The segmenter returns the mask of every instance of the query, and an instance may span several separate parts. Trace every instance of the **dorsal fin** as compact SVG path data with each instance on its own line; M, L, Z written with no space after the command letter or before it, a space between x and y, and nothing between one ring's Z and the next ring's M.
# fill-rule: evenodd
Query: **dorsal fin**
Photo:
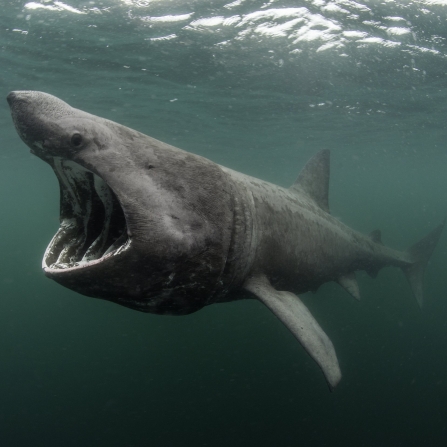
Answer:
M290 188L291 191L302 192L309 196L317 205L325 211L329 212L328 196L330 169L330 150L322 150L309 160L300 173L296 181Z
M377 229L373 231L369 234L369 236L373 242L383 245L381 238L381 231Z

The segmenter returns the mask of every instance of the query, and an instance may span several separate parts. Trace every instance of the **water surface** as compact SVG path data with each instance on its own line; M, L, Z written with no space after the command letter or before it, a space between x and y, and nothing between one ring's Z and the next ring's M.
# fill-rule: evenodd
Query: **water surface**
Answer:
M332 149L330 200L332 213L347 224L365 233L380 227L385 244L404 250L438 224L446 216L447 2L442 0L386 1L319 0L305 1L104 0L99 1L3 0L0 18L0 90L4 98L10 90L41 90L58 96L74 106L113 120L237 170L288 187L307 160L321 148ZM6 101L0 103L1 150L0 201L2 220L0 285L0 445L5 446L245 446L398 446L445 445L447 438L447 362L446 358L447 324L446 234L442 238L426 273L427 306L420 312L400 271L385 268L374 281L361 272L358 276L363 301L356 303L334 283L302 298L334 342L344 376L335 393L329 394L321 372L279 321L256 301L211 306L192 315L178 318L147 315L73 293L44 278L39 265L45 248L58 226L58 185L50 168L29 153L14 131Z

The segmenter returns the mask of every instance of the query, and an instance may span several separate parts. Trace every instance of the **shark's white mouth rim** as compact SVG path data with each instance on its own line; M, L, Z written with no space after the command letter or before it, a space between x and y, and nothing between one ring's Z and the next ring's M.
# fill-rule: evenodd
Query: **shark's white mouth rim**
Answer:
M121 254L130 249L131 241L127 229L127 222L122 207L113 191L101 177L77 163L61 157L51 157L50 163L59 181L61 194L60 205L60 227L46 248L42 261L42 267L46 273L60 273L89 268Z

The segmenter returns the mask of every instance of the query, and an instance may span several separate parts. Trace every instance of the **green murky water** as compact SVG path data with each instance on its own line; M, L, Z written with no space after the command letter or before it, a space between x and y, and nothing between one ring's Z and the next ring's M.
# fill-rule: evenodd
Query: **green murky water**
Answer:
M211 306L186 317L150 316L76 294L44 278L39 265L45 248L58 226L58 186L50 167L30 155L13 128L6 101L0 103L1 150L0 181L1 236L0 287L0 446L208 446L217 447L368 446L443 446L447 440L447 320L446 234L442 238L426 273L427 307L420 312L400 271L384 269L376 280L359 273L362 302L356 303L334 283L302 297L334 343L344 376L335 393L329 393L320 370L276 318L255 301ZM41 90L58 96L74 106L121 123L232 168L284 186L291 184L306 161L321 148L332 149L331 212L349 225L366 233L380 227L384 243L403 250L439 223L446 216L447 158L445 143L447 132L447 2L442 0L356 2L349 0L257 1L105 0L101 1L3 0L0 18L0 89L4 98L10 90Z

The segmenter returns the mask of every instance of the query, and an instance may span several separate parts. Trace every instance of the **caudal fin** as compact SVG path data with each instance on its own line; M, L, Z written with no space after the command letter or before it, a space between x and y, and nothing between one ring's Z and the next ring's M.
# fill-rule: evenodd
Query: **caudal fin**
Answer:
M445 219L442 223L421 240L412 246L407 251L413 260L412 264L402 269L409 283L413 293L420 307L422 307L424 302L423 289L423 278L426 266L431 256L438 241L445 224Z

